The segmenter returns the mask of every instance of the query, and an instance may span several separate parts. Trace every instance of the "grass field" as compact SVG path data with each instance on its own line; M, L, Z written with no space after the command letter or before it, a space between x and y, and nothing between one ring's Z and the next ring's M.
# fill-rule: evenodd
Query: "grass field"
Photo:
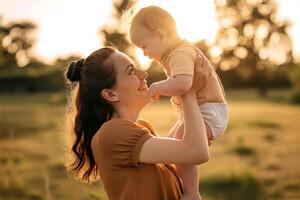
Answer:
M273 91L267 99L260 99L253 90L241 91L228 91L229 111L229 125L225 135L218 139L211 147L211 158L208 163L200 167L200 190L204 198L208 200L296 200L300 199L300 161L299 157L300 149L300 106L291 105L286 103L287 91ZM64 165L65 151L63 139L65 119L65 95L60 93L41 94L0 94L0 200L85 200L90 199L107 200L101 181L90 185L81 183L67 176ZM165 135L178 118L175 109L171 107L168 101L165 100L149 106L143 111L142 116L153 124L160 135Z

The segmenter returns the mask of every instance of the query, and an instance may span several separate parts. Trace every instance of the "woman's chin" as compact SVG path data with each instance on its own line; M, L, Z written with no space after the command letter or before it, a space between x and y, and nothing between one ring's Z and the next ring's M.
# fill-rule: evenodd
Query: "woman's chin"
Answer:
M150 90L146 89L144 90L138 91L138 95L141 100L142 100L145 105L146 105L152 102L152 101L149 95L148 96L148 91Z
M137 91L138 95L142 95L143 96L148 95L148 93L149 89L147 88L145 89L139 90Z
M146 105L153 102L151 98L149 97L148 92L146 96L145 94L144 102L145 100L145 105Z
M148 99L144 99L146 100L144 101L141 109L143 110L144 108L153 103L153 102L150 98L146 98Z

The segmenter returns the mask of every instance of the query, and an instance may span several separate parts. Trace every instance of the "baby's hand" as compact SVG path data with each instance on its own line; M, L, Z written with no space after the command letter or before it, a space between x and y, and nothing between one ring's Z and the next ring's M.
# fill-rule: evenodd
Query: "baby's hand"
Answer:
M153 101L158 101L160 97L160 96L157 90L157 84L159 83L152 83L149 88L148 93L148 94Z

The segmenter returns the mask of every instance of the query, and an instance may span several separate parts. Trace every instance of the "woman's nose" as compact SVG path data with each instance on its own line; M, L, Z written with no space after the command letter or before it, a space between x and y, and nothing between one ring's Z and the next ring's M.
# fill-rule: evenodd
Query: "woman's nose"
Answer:
M142 70L138 70L138 76L140 80L142 80L146 79L148 75L147 72L146 72Z

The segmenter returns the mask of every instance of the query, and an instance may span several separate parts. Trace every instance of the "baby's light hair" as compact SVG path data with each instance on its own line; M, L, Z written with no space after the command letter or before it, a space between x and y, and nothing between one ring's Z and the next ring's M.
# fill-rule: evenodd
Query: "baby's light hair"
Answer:
M131 26L141 26L151 31L155 31L159 29L161 29L165 31L168 36L178 35L177 32L176 23L172 16L165 10L157 6L149 6L140 9L133 18Z

